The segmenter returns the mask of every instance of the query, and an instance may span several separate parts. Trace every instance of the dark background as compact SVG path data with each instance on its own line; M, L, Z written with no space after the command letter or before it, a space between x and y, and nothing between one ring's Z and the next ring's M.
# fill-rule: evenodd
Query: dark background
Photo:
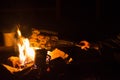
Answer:
M118 2L111 0L113 1L105 0L73 0L29 0L30 1L24 0L1 0L0 3L0 27L1 27L0 31L3 32L9 32L13 30L16 25L16 24L20 24L23 30L26 30L23 32L29 32L29 29L35 27L42 29L46 29L58 32L60 35L60 37L68 40L77 41L84 39L91 40L99 40L108 38L115 35L119 33L119 17L120 19L119 12L119 6Z
M58 32L61 39L64 39L72 41L79 41L85 39L91 41L99 41L103 40L108 39L111 37L113 37L119 33L119 29L118 29L120 25L119 23L120 19L119 4L120 3L115 0L1 0L0 3L0 46L3 45L2 41L3 41L2 37L4 32L11 32L15 30L16 24L20 24L21 26L22 33L28 34L32 31L30 31L33 27L41 29L45 29L53 31ZM99 52L97 52L101 55L96 55L94 51L89 52L89 51L84 54L84 52L78 51L77 53L78 48L74 50L74 48L70 48L69 52L73 53L72 55L76 61L74 62L77 63L78 61L78 66L77 64L68 66L65 74L66 78L65 79L75 80L75 79L79 80L81 76L86 78L81 80L85 80L90 78L88 77L92 77L93 78L89 80L120 80L119 73L119 64L120 60L119 47L118 48L118 52L112 52L111 48L106 49L104 46L103 49ZM5 62L3 61L7 58L3 56L10 56L12 55L8 53L15 53L13 52L9 52L9 50L1 48L0 47L1 51L0 53L6 53L9 55L3 54L0 58L1 62ZM9 78L6 69L3 68L3 66L0 66L1 69L0 74L2 75L1 77L4 75L8 76L4 78ZM58 65L55 70L55 72L57 72L56 70L60 70ZM61 75L58 80L61 80ZM79 55L79 53L83 53L83 54L84 55L80 54ZM56 79L52 79L50 80L54 80Z

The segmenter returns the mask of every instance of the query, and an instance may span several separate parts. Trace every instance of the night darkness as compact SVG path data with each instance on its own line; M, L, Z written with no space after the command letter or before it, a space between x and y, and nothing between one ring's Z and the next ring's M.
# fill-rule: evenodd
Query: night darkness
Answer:
M120 33L119 29L120 23L120 14L119 10L120 6L118 2L114 0L110 1L111 0L1 0L0 3L0 54L2 54L0 57L0 62L4 63L8 56L10 56L14 54L13 50L10 50L4 46L3 33L7 32L11 32L16 30L16 25L19 24L22 26L20 28L23 35L31 33L31 29L34 28L40 29L44 29L57 32L60 39L68 41L79 42L82 40L86 40L92 44L92 48L88 49L87 51L85 50L80 49L80 47L73 45L68 47L64 46L60 49L67 52L68 55L74 59L73 63L67 66L63 64L61 64L63 60L60 59L60 61L56 59L52 64L53 66L53 71L54 72L49 75L53 77L51 80L120 80L119 74L120 55L120 35L117 35ZM10 73L2 66L0 64L0 79L2 79L1 77L8 78L3 76L5 75L11 78L11 74L7 74L5 73ZM36 77L35 72L33 72L31 77L29 74L26 78L28 77L32 78ZM61 73L61 67L65 67L65 69L63 69L63 73L57 74L56 73L60 71ZM51 79L46 79L46 75L45 75L43 80L49 80ZM97 45L98 50L94 48L96 48ZM58 79L54 79L54 77L57 78ZM7 55L5 54L3 53L7 53ZM17 79L13 79L11 80L15 80Z
M75 40L88 39L92 40L96 39L107 38L112 35L117 33L120 31L116 28L119 27L119 10L118 12L119 5L116 4L115 1L96 0L91 0L93 1L87 0L82 0L78 1L76 0L72 1L66 0L41 0L43 1L35 0L26 1L22 0L2 0L4 1L0 1L0 17L1 31L5 31L3 30L7 28L13 29L11 28L15 26L15 24L20 24L26 26L30 28L33 27L37 27L55 31L59 32L59 34L66 36L68 39Z

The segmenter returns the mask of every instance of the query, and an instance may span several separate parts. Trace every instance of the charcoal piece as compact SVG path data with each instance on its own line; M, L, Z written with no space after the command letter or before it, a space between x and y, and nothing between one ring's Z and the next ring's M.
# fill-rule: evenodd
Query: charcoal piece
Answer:
M40 70L40 72L44 72L46 68L46 62L47 50L45 49L38 49L40 50L36 50L36 54L35 63L37 66L38 70Z

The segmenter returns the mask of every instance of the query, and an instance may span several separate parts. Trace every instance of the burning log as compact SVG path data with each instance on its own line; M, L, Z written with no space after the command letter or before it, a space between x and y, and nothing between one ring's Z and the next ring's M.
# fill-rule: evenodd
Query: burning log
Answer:
M19 73L29 68L31 68L35 65L32 63L27 63L27 64L23 66L20 64L20 60L19 57L13 56L9 57L8 59L12 64L12 66L11 66L8 64L2 64L5 68L11 72L12 74Z
M21 67L20 62L20 61L19 57L12 56L7 59L11 62L12 62L13 69L14 68L20 68Z
M9 71L11 71L9 72L13 74L14 72L18 72L21 71L17 68L15 68L11 66L5 64L1 64Z

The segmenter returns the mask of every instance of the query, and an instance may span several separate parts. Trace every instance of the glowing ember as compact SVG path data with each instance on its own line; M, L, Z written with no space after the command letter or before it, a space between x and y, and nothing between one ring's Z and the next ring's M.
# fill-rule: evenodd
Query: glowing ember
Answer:
M68 53L67 55L66 53L62 51L57 48L56 48L52 51L47 51L47 53L50 57L51 55L51 60L55 59L59 57L62 57L60 58L64 59L68 57Z

